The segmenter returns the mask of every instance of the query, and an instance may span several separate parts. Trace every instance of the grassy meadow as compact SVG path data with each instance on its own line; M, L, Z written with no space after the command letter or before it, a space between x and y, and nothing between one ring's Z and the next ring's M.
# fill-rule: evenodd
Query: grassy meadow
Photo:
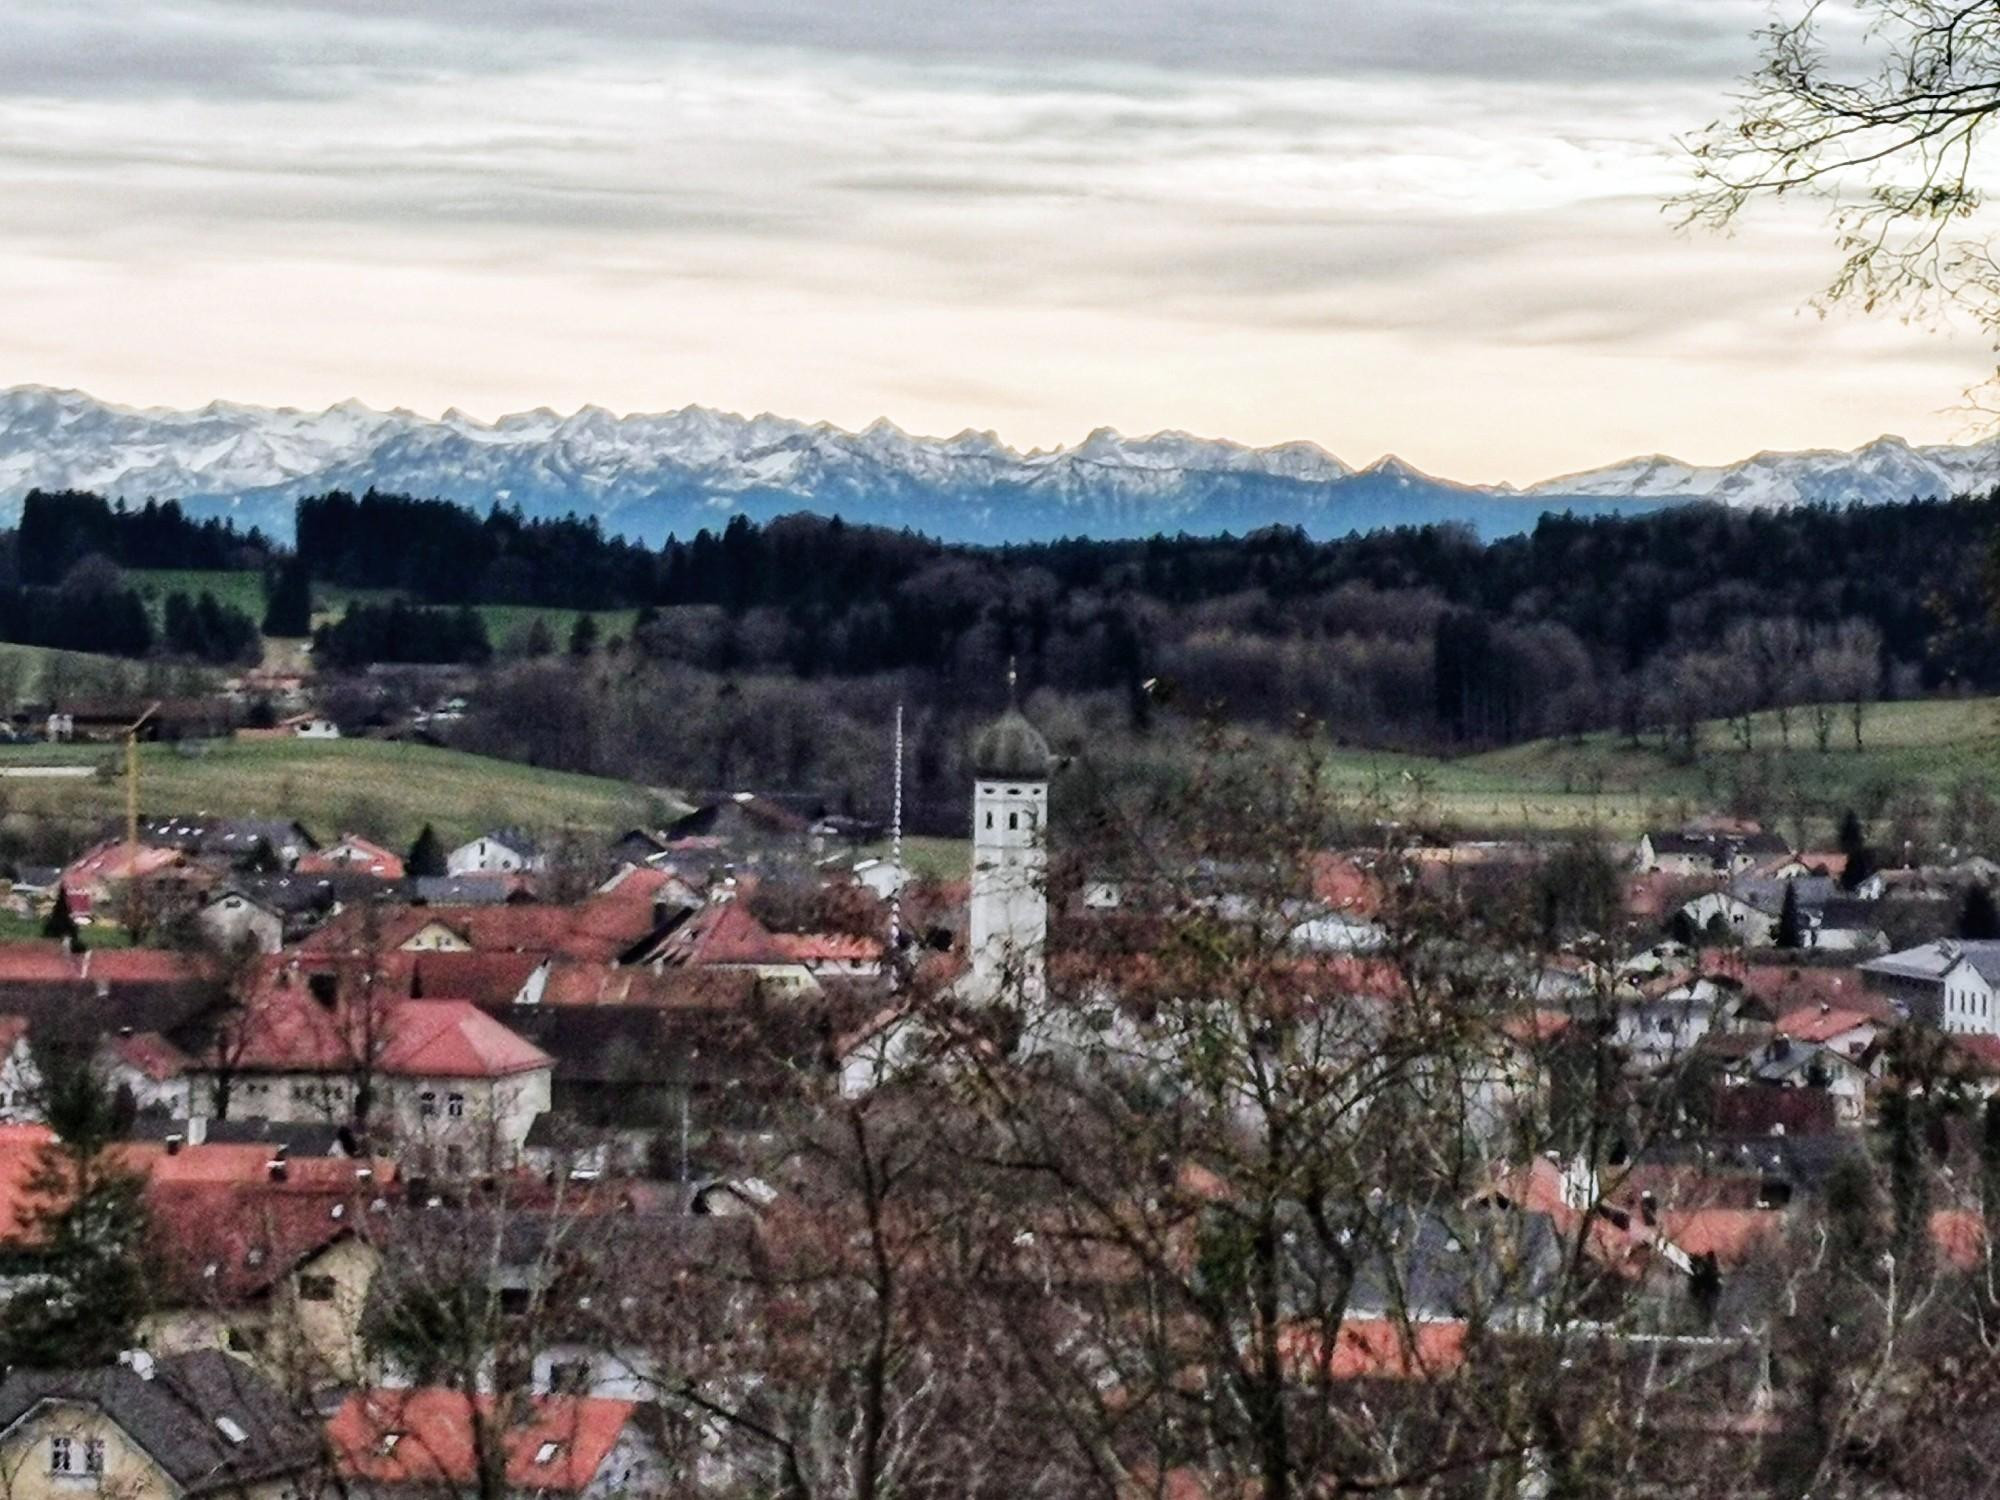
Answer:
M323 741L277 740L144 745L140 753L140 807L145 814L214 813L297 818L323 840L343 831L358 831L400 848L408 845L428 820L449 844L500 824L605 832L686 810L670 795L607 779L553 772L425 745L358 740ZM114 745L0 745L0 774L11 767L89 764L100 769L90 778L52 779L0 775L0 807L8 816L47 816L75 827L93 828L123 815L125 794L121 753Z

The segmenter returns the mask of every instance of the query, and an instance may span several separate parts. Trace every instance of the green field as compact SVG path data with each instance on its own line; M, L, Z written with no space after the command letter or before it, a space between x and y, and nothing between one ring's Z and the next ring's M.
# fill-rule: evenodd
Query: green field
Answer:
M159 608L170 593L211 593L220 601L261 621L265 606L262 578L255 570L138 570L127 575ZM538 619L545 621L559 649L565 644L577 612L529 605L492 604L475 606L497 651ZM396 596L393 590L355 589L332 585L315 585L315 623L335 619L351 601L386 602ZM597 622L601 638L629 634L637 609L589 610Z
M213 670L197 666L150 662L13 643L0 643L0 705L9 708L24 702L45 702L52 698L119 696L144 693L160 696L197 691L217 677Z
M163 569L129 571L127 575L133 585L152 602L157 612L168 595L179 591L193 597L205 592L213 594L221 604L235 608L261 622L265 607L262 577L256 570L221 570Z
M428 820L449 845L503 823L550 831L570 827L595 835L685 810L669 796L611 780L548 771L424 745L358 740L326 741L219 741L185 748L161 743L140 748L140 806L145 815L208 813L296 818L323 840L353 830L405 848ZM0 746L0 773L11 767L87 764L103 768L99 775L80 779L42 779L0 775L0 806L12 817L47 815L74 827L94 827L123 814L125 792L118 750L110 745Z
M1816 750L1807 713L1795 712L1789 751L1783 748L1774 716L1758 716L1749 750L1739 745L1720 721L1705 725L1695 762L1678 765L1651 737L1637 747L1617 733L1598 733L1576 740L1545 740L1455 759L1337 751L1330 772L1343 792L1422 810L1468 830L1499 833L1597 825L1622 835L1705 811L1732 810L1787 821L1821 837L1848 806L1873 816L1896 797L1912 794L1936 803L1960 780L1975 779L2000 796L2000 698L1874 704L1866 712L1859 751L1843 711L1827 752Z

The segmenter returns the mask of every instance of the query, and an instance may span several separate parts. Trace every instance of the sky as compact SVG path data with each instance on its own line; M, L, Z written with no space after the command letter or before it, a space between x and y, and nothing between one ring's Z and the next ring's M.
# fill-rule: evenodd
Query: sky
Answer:
M1769 12L1759 0L556 0L0 0L0 382L75 386L132 405L367 403L489 416L536 406L663 410L691 403L861 426L882 415L917 433L989 428L1021 447L1074 442L1102 424L1133 433L1174 428L1261 444L1308 437L1357 465L1387 451L1457 480L1527 482L1646 452L1721 463L1767 448L1851 447L1886 431L1924 442L1968 437L1960 393L1993 369L1973 334L1808 308L1835 265L1824 213L1806 202L1757 213L1729 237L1677 234L1661 203L1688 180L1673 140L1721 113Z

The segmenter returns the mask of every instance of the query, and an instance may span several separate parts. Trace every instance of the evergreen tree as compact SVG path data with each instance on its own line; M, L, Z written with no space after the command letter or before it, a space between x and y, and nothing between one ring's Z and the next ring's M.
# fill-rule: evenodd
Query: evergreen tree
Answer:
M1878 862L1872 849L1868 844L1860 821L1854 810L1849 808L1843 816L1838 833L1839 846L1846 858L1839 881L1845 889L1854 890L1878 870Z
M1958 924L1958 937L1968 940L1989 940L2000 939L2000 905L1996 905L1992 892L1986 885L1976 883L1968 889L1961 911Z
M300 638L311 635L312 600L310 575L303 556L294 555L281 567L269 592L262 630L266 636Z
M1797 950L1803 946L1803 931L1795 882L1787 882L1775 937L1775 946L1782 950Z
M1838 828L1837 843L1842 853L1850 859L1865 846L1866 841L1862 825L1855 810L1849 807L1844 813Z
M595 650L598 639L598 628L594 616L587 613L580 613L575 620L568 639L568 652L573 657L588 657Z
M120 1163L112 1150L118 1139L116 1102L83 1058L50 1048L37 1056L43 1074L42 1107L57 1139L44 1148L30 1179L25 1241L33 1247L34 1270L0 1311L0 1360L8 1365L83 1367L107 1363L135 1342L136 1327L148 1309L146 1262L147 1223L141 1179Z
M426 822L410 850L406 862L406 873L411 877L444 877L447 873L446 852L432 825Z
M552 654L555 649L554 637L545 619L537 615L530 624L522 640L521 651L524 656L540 657Z
M43 937L60 941L67 947L74 949L79 944L80 931L72 912L66 890L59 882L55 901L42 927Z

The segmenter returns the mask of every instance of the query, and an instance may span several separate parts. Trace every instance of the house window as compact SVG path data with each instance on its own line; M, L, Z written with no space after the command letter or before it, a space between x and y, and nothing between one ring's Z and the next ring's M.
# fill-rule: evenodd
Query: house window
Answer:
M335 1279L330 1275L316 1274L314 1275L301 1275L298 1283L300 1300L312 1302L329 1302L335 1299Z
M436 1117L438 1110L436 1092L427 1090L420 1093L419 1098L419 1114L424 1117Z
M465 1097L462 1093L452 1092L447 1097L447 1113L452 1118L463 1118L465 1110Z
M985 815L985 827L990 830L994 827L994 815L989 809Z
M1008 826L1010 830L1017 830L1019 826L1018 813L1010 812L1008 816Z
M84 1442L84 1464L86 1473L92 1475L102 1475L104 1471L105 1453L105 1445L103 1439L89 1438Z
M528 1313L530 1306L530 1294L528 1288L518 1287L504 1287L500 1290L499 1301L499 1308L502 1315L509 1317L521 1317Z
M74 1440L66 1436L57 1436L50 1439L49 1473L54 1474L69 1474L74 1472Z
M590 1387L590 1362L585 1359L553 1362L549 1371L549 1389L552 1394L585 1395Z
M454 1145L446 1148L445 1156L447 1173L456 1176L463 1175L466 1170L465 1154L462 1148Z

